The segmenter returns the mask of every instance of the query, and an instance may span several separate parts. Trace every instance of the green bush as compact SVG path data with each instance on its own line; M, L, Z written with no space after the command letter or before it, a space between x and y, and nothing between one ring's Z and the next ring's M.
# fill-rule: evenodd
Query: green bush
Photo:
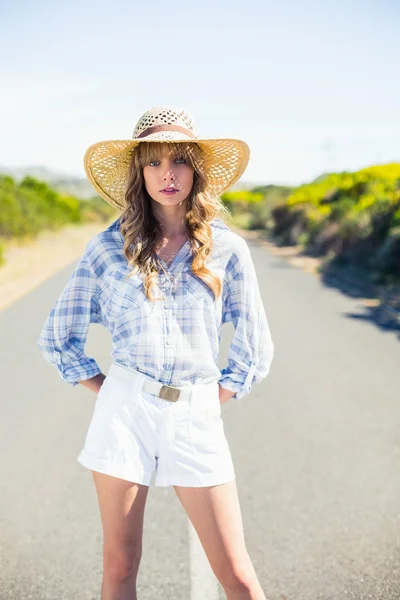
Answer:
M53 189L49 185L30 176L25 177L19 184L10 175L0 175L0 264L4 264L4 250L6 241L15 238L33 238L43 229L57 230L68 224L80 224L86 222L94 221L107 222L114 213L117 219L117 211L98 196L94 196L89 200L83 200L70 195L61 193Z
M392 163L385 165L372 166L356 171L324 174L313 181L294 188L274 186L260 186L249 191L237 191L221 196L237 223L242 220L247 229L265 229L276 243L286 245L301 244L309 254L325 256L336 262L353 263L367 269L377 269L383 276L395 278L400 275L398 255L398 228L400 224L400 163Z

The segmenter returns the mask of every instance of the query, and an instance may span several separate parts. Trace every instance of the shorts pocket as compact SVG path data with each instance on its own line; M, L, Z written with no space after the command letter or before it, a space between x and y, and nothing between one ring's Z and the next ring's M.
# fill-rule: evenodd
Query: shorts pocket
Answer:
M179 447L183 451L189 447L190 449L190 435L191 421L190 410L187 402L177 402L169 408L173 408L169 413L172 424L172 432L170 442L172 442L175 447Z
M195 454L209 454L220 453L226 446L223 421L221 414L221 405L218 392L213 391L202 398L198 398L198 401L192 407L190 422L190 434L192 450Z
M84 445L84 450L87 455L95 459L119 462L123 463L131 445L131 438L134 428L138 409L140 405L141 398L140 394L123 382L112 376L108 375L98 393L93 414L87 432Z
M219 398L217 398L217 400L212 402L209 406L206 407L206 415L208 420L219 419L221 419L221 404L219 400Z
M103 381L103 382L96 395L95 406L94 405L95 410L98 410L99 406L104 402L104 397L108 396L107 395L107 389L109 386L110 379L108 375L107 375Z
M110 422L113 416L117 414L122 404L128 404L131 412L136 412L138 401L138 395L124 382L112 376L107 375L97 395L95 405L93 418L98 421L103 421Z
M190 439L192 451L195 455L205 457L211 455L217 457L225 454L228 450L227 441L225 435L222 417L216 413L207 411L202 417L198 416L191 419L190 424Z
M202 421L207 420L211 420L221 417L221 404L219 398L219 386L217 382L216 384L207 388L207 391L204 392L204 396L197 398L191 409L191 415L194 419L198 419Z

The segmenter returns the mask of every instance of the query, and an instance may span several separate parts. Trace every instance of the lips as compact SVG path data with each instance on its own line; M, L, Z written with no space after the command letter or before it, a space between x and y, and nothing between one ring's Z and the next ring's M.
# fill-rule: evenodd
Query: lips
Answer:
M163 189L165 190L161 190L161 194L162 193L166 195L173 195L179 191L177 189L173 189L167 190L169 189Z

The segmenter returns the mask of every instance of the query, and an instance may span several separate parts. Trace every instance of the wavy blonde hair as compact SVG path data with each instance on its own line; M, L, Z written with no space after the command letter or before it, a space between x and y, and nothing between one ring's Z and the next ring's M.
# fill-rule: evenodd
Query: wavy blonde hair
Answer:
M125 198L126 207L122 214L120 231L124 238L123 252L133 270L128 274L127 278L140 271L144 274L144 286L147 298L152 301L162 299L152 296L158 273L162 267L156 252L157 245L162 238L162 230L152 211L150 197L146 189L143 174L143 167L153 160L160 160L166 151L174 158L183 158L194 168L193 185L187 200L186 224L188 239L191 245L193 258L192 269L195 275L201 279L210 287L216 298L220 296L222 289L221 279L205 266L205 262L212 249L212 232L209 222L217 216L232 216L219 197L209 191L207 172L202 151L197 143L173 142L148 142L139 144L133 151L129 167Z

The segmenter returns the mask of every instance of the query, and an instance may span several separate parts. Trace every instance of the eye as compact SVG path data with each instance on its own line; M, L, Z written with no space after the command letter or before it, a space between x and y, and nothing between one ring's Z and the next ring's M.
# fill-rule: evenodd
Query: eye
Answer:
M183 157L176 157L174 160L174 162L179 161L183 161L183 163L185 163L187 162L185 158ZM148 162L149 166L152 166L153 163L157 163L161 162L157 160L153 160Z

